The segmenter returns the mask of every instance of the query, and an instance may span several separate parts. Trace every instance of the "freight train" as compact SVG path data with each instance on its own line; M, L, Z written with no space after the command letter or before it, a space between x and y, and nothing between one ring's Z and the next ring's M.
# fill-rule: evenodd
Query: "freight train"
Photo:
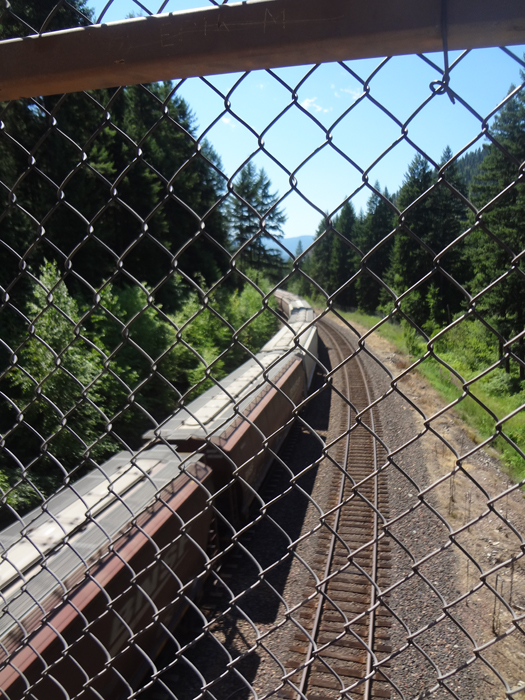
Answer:
M310 385L317 361L317 331L311 306L279 289L275 294L285 318L282 328L253 358L191 403L181 407L162 425L144 435L144 448L135 453L121 452L73 484L69 484L40 507L0 532L0 594L3 600L0 621L0 698L30 698L116 698L128 696L148 671L170 630L174 628L206 578L209 566L209 538L218 521L233 527L247 515L248 509L290 427Z
M259 352L221 382L178 411L157 429L147 432L144 437L145 442L158 441L163 444L176 446L182 452L198 451L203 453L205 462L213 469L215 486L218 491L217 504L225 514L225 521L237 523L246 515L250 505L293 422L297 409L307 394L316 365L318 350L318 338L313 311L309 303L279 289L275 294L287 320L278 333L264 345Z

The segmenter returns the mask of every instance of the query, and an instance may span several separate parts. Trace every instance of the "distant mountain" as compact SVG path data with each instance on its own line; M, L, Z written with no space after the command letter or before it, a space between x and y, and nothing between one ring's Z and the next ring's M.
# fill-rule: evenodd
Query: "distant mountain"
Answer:
M314 236L298 236L294 237L281 239L282 243L291 253L295 255L296 253L299 242L301 243L303 251L309 246L310 246L314 239ZM277 245L272 242L268 242L266 247L270 250L277 250L281 252L282 257L288 257L284 251Z

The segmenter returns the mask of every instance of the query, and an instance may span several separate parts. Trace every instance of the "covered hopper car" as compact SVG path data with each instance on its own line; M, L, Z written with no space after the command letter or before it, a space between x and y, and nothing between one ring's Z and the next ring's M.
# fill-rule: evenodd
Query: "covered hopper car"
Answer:
M306 323L311 323L314 319L314 311L308 302L300 298L296 295L284 290L278 289L274 294L278 302L280 311L290 324L297 322Z

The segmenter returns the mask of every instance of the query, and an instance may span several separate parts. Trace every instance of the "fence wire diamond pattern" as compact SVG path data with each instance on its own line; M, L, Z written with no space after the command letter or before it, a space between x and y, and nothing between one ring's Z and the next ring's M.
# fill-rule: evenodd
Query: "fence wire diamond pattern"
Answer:
M524 349L523 186L525 95L522 81L488 111L454 80L478 53L454 54L447 77L436 55L413 57L414 82L400 69L404 57L313 66L39 98L3 104L0 118L2 425L0 484L2 494L0 676L3 697L192 698L508 698L525 696L523 446ZM110 1L95 18L81 3L58 2L37 23L32 11L6 6L4 38L103 20ZM312 300L316 312L299 326L283 319L273 294L280 287ZM306 212L317 229L314 241L291 251L282 233L287 220ZM337 113L312 96L329 70L350 85ZM452 114L468 111L470 130L461 148L435 152ZM380 186L376 176L401 161L405 175L394 194ZM293 339L285 351L264 345L283 324ZM299 393L296 368L308 364L313 375L309 393ZM497 49L518 74L525 66L517 49ZM236 147L219 155L213 146L227 128ZM372 113L379 131L358 133ZM367 163L357 142L371 141ZM338 197L327 206L325 181ZM187 95L203 106L194 116ZM330 541L330 565L320 554ZM154 11L136 1L137 13ZM158 12L179 9L163 2ZM402 335L405 349L390 343Z

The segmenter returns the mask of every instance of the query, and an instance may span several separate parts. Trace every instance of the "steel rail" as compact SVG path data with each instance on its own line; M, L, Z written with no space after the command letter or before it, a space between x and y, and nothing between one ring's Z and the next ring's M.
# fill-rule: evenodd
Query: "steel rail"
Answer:
M374 474L374 530L373 535L372 580L370 598L370 608L369 637L368 641L369 651L367 655L367 664L366 673L367 679L365 685L364 700L371 698L371 689L372 685L370 676L372 669L372 661L375 627L375 616L376 590L374 584L377 580L378 556L378 532L379 528L378 515L379 500L378 495L379 488L378 477L377 440L376 435L374 415L374 409L370 408L370 420L372 432ZM360 360L357 365L362 374L365 389L367 396L368 406L372 403L370 395L368 383L365 378L363 369Z
M323 582L320 588L320 599L317 607L306 657L305 666L302 674L297 697L300 700L305 697L304 693L308 679L310 667L309 663L312 658L314 646L312 639L315 640L318 633L322 614L324 597L327 589L327 581L332 565L336 542L336 534L338 530L342 510L342 506L337 510L333 530L323 577ZM342 504L344 496L344 491L346 483L346 466L348 462L350 439L351 417L351 409L349 405L348 410L345 447L344 452L344 459L345 469L342 474L338 497L338 502ZM350 383L348 370L344 373L346 388L346 394L349 398L350 392ZM345 359L338 343L334 343L334 348L341 358L341 362ZM330 332L326 330L325 324L318 322L323 325L325 333L330 336Z
M373 538L370 604L371 611L368 627L368 647L365 677L364 700L371 700L372 680L373 651L375 631L375 612L376 594L375 583L377 579L378 561L378 512L379 500L378 496L377 451L377 443L375 435L375 423L372 408L370 414L370 427L372 431L374 483L374 499ZM304 700L313 656L314 642L318 635L323 611L327 582L332 566L342 508L337 509L324 572L324 581L320 588L320 598L315 615L305 660L305 664L298 689L297 700ZM348 405L347 432L344 453L344 468L339 489L339 504L343 502L345 490L350 447L351 407ZM351 344L338 329L324 320L317 323L322 326L325 333L332 339L335 350L342 364L345 358L340 346L341 342L336 339L337 334L347 345ZM368 405L371 404L370 392L361 359L356 356L357 365L366 394ZM350 399L350 380L349 369L345 367L346 396Z
M377 444L373 409L370 409L370 427L372 431L374 479L374 505L373 528L372 570L371 575L372 583L370 586L370 614L368 640L368 648L366 670L366 679L364 691L364 700L370 700L371 696L372 684L371 672L375 629L375 616L376 589L374 584L377 580L378 558L378 487L378 479L377 468L378 464L377 453ZM367 379L366 379L360 358L356 355L357 365L360 372L364 388L366 393L368 406L372 403ZM336 332L344 341L349 344L349 342L340 331L332 326L332 330Z

